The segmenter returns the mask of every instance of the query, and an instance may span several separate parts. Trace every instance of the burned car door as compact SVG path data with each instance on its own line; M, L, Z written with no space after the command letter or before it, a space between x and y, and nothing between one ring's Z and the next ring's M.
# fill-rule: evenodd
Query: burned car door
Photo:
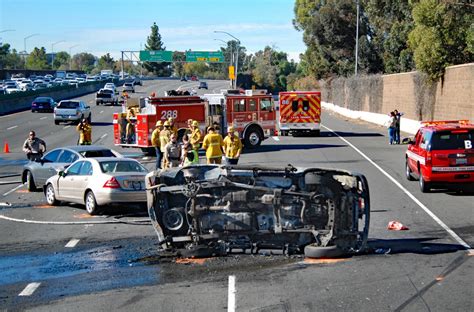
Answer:
M168 251L175 251L183 256L200 256L223 255L233 251L255 252L261 249L279 249L286 253L304 253L310 257L326 257L349 253L359 252L365 249L368 235L370 210L370 200L367 180L363 175L340 170L313 168L297 169L293 167L279 168L247 167L243 166L233 167L205 165L182 167L149 174L146 179L147 187L148 211L162 248Z

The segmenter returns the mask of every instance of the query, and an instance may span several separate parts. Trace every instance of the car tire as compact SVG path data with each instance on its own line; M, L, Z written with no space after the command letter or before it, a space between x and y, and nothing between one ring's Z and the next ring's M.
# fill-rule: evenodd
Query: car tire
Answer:
M312 131L311 132L312 136L317 137L321 136L320 135L320 130L314 130Z
M429 193L431 189L430 183L426 182L421 173L420 172L419 183L420 189L422 193Z
M304 253L305 257L310 258L335 258L340 257L344 255L344 251L340 248L336 246L328 246L324 247L311 245L307 245L304 249Z
M260 129L255 126L252 126L247 130L245 134L244 143L247 148L253 148L257 147L261 144L262 140L262 135Z
M58 202L55 196L54 188L52 184L51 183L46 186L45 197L46 195L46 200L49 205L54 206L58 204Z
M85 207L87 212L91 215L95 215L99 212L99 208L97 204L97 202L94 195L92 191L88 191L86 194L85 199Z
M406 160L405 173L407 180L411 181L415 180L414 179L412 175L412 171L409 166L408 161L409 160Z
M32 175L31 171L27 171L26 174L26 179L27 189L29 192L33 192L37 190L34 179L33 174Z

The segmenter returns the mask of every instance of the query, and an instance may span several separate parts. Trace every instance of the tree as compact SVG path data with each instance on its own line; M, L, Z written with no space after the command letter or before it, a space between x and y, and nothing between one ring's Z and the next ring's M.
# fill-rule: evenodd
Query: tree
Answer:
M74 55L72 59L72 69L78 70L82 70L88 73L90 73L93 69L96 63L96 57L93 55L89 53L84 52Z
M166 50L161 39L161 35L159 33L159 28L155 21L151 28L151 34L147 38L147 42L145 45L145 49L151 51L161 51ZM144 65L146 69L160 76L169 76L169 70L166 68L171 64L167 63L145 62Z
M26 68L29 69L36 70L40 70L49 69L50 67L47 61L46 51L44 47L39 48L35 47L31 53L30 53L26 59Z
M10 49L10 44L6 43L0 46L0 69L16 69L23 68L23 63L24 63L22 59L15 49L14 48L11 52Z
M184 75L184 63L186 59L185 54L184 52L174 52L173 55L173 70L175 75L179 77L185 76Z
M415 26L413 30L409 35L409 46L414 52L414 58L417 69L427 74L433 82L443 76L445 68L448 66L470 62L474 59L474 54L469 45L472 35L472 25L474 22L474 8L468 4L464 5L457 3L443 2L439 2L435 0L422 0L413 6L413 17L415 22Z
M355 1L349 0L311 1L307 0L296 0L294 9L295 13L294 25L297 30L303 31L303 40L308 48L302 58L308 65L307 70L312 74L320 78L335 74L345 76L351 75L354 71L355 53L356 13ZM366 47L359 54L359 71L369 73L382 71L382 62L375 52L370 39L374 36L362 7L359 23L359 40L365 38Z
M53 69L62 69L62 70L70 68L69 67L70 62L71 58L70 55L66 52L65 51L61 51L61 52L56 53L54 58L53 65Z
M98 62L98 66L99 70L106 69L110 69L114 70L115 65L115 61L114 60L110 55L110 53L107 53L99 58Z

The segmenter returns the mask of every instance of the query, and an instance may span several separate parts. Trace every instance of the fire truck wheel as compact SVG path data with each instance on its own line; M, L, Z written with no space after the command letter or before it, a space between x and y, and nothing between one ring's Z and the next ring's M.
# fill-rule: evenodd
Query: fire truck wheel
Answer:
M262 140L263 135L262 135L261 131L258 127L254 126L251 126L246 132L245 134L244 143L246 147L250 148L254 148L260 145Z
M312 130L312 135L316 137L319 137L320 135L320 130L314 130L313 132Z

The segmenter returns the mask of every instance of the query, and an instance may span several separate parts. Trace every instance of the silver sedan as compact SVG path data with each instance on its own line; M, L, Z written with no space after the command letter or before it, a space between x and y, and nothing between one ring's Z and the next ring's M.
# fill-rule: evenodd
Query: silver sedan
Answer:
M84 159L77 160L66 171L61 171L56 175L47 180L44 189L47 202L50 205L57 205L59 201L69 202L81 204L85 204L85 208L89 214L93 215L98 213L102 205L125 203L146 203L145 181L145 177L148 171L144 166L134 159L105 157L104 158Z

